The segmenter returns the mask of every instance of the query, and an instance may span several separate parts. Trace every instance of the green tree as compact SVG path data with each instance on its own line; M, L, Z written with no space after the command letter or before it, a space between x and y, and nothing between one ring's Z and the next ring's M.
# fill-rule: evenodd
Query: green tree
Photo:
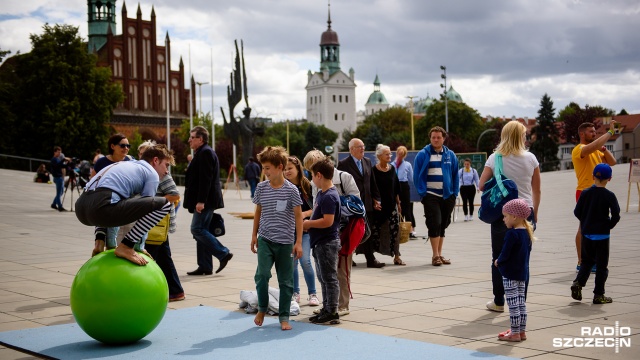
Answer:
M372 151L376 150L377 145L384 143L384 139L381 131L377 124L369 127L367 135L362 139L365 145L365 151Z
M616 113L611 109L607 109L599 105L593 106L586 105L583 110L578 103L572 102L561 110L557 120L563 124L560 130L560 138L565 140L570 143L577 144L579 143L578 126L585 122L592 122L597 130L601 124L596 118L612 116Z
M324 152L325 146L334 144L338 135L334 132L324 126L320 126L307 122L289 122L289 149L287 149L290 155L296 156L300 158L304 157L309 150L317 149ZM270 145L278 145L286 147L287 141L287 121L274 123L265 129L265 133L256 142L260 150L265 146Z
M365 144L367 150L374 150L378 143L389 145L394 150L400 145L404 145L410 148L411 135L410 128L410 120L411 114L402 106L396 105L385 110L377 112L366 117L364 121L351 133L346 134L347 138L343 133L343 139L347 141L341 144L340 143L341 151L348 151L348 141L353 138L360 138Z
M557 156L559 135L555 120L555 109L553 106L553 102L549 96L545 93L541 99L540 106L538 113L537 125L531 130L532 143L529 150L535 155L540 165L541 171L553 171L558 169L559 161Z
M475 151L477 140L479 136L486 128L479 113L474 109L461 102L448 101L448 120L450 138L444 143L456 152L462 152ZM428 109L427 114L415 124L415 141L416 149L420 149L430 142L429 137L429 130L436 125L445 128L445 105L443 101L435 101ZM449 139L456 139L455 143L449 143Z
M14 112L21 123L18 131L15 149L20 155L36 157L50 157L54 145L62 146L66 155L79 157L89 159L98 145L106 143L108 135L108 125L115 105L123 100L123 94L120 86L111 82L110 68L96 66L96 56L88 53L85 44L78 33L78 28L70 25L59 25L51 26L47 24L43 27L44 32L39 35L31 34L32 51L20 57L16 65L16 72L20 82L16 87Z
M320 148L323 144L320 131L317 126L312 123L309 123L305 131L304 136L305 141L308 146L314 148Z
M8 50L2 50L0 47L0 62L2 62L5 56L10 54L12 52Z

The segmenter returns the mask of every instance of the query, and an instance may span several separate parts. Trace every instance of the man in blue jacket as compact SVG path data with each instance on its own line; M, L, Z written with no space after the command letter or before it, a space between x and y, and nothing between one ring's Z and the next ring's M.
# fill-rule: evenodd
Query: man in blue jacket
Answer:
M444 141L447 135L443 128L436 126L429 130L430 144L424 147L416 156L414 163L414 183L424 208L425 220L433 252L432 261L432 266L448 265L452 262L442 256L442 247L445 235L445 230L450 223L452 210L454 208L459 189L458 168L458 161L454 152L444 146Z

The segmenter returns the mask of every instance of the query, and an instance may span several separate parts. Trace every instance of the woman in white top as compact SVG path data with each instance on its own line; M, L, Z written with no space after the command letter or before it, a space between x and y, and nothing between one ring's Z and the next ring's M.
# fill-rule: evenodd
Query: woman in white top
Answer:
M480 190L484 190L485 183L493 177L495 161L495 153L502 154L503 174L516 183L518 190L518 197L526 202L533 210L529 219L534 225L535 230L541 193L540 188L541 182L539 164L535 156L527 150L525 145L526 127L518 121L510 121L502 129L500 142L494 153L490 155L485 164L479 183ZM494 299L486 304L487 308L492 311L504 312L504 290L501 273L493 264L498 257L502 249L507 228L502 218L491 223L492 263L492 278ZM528 285L528 278L526 284Z

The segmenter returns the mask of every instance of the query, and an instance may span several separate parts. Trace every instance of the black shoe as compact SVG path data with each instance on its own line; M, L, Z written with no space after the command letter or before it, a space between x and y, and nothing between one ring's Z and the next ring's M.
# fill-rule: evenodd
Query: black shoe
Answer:
M59 212L66 212L69 210L64 209L66 208L60 207L58 209Z
M218 273L224 269L229 261L232 259L233 255L233 254L229 252L220 262L219 268L216 271L216 273Z
M378 260L374 260L373 262L368 262L367 265L368 268L381 268L385 266L387 264L379 262Z
M572 283L571 290L571 297L576 300L580 301L582 300L582 296L581 291L582 288L577 281L575 281Z
M211 271L206 271L199 268L195 270L190 272L187 272L187 275L212 275L213 272Z
M357 267L357 266L356 262L352 260L352 267Z
M593 304L607 304L612 303L612 299L611 297L607 297L603 295L595 295L593 299Z
M51 208L55 210L58 210L57 206L55 204L51 204Z
M310 322L315 323L320 316L324 316L322 315L326 313L325 312L324 308L320 309L318 310L320 310L318 314L311 316L309 319Z
M332 314L327 312L323 312L316 317L312 322L316 324L320 324L330 322L328 323L335 324L339 323L339 316L337 312Z
M417 239L417 235L416 237L415 233L410 233L409 238L412 239Z

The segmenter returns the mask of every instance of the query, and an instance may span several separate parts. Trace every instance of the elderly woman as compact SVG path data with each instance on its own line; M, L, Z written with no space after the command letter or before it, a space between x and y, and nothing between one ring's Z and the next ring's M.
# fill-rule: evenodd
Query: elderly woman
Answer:
M525 145L526 129L524 125L517 121L510 121L502 129L500 142L493 154L489 156L479 181L479 190L484 190L485 183L493 176L495 167L495 158L498 153L502 156L502 164L503 174L516 183L518 190L518 197L526 202L533 211L528 219L535 225L537 217L541 193L540 189L541 183L539 164L535 156L527 150ZM501 275L494 263L500 254L503 247L505 234L507 229L503 219L499 219L491 224L492 263L491 267L494 299L488 302L486 306L490 311L504 312L504 299L505 291ZM526 283L528 286L528 274Z
M398 214L402 209L400 199L400 184L398 177L394 168L391 164L391 152L389 146L378 144L376 151L377 164L373 169L373 175L380 190L381 204L381 210L375 211L372 223L372 233L370 241L374 241L374 248L383 254L394 256L394 265L406 265L400 257L398 236L399 230L399 223Z
M403 160L406 158L408 151L405 146L399 146L396 150L396 160L392 162L392 166L395 168L398 178L400 186L400 191L401 213L405 221L411 222L411 230L410 237L415 239L415 220L413 212L413 204L410 200L410 187L409 183L410 179L413 179L413 168L410 162Z

